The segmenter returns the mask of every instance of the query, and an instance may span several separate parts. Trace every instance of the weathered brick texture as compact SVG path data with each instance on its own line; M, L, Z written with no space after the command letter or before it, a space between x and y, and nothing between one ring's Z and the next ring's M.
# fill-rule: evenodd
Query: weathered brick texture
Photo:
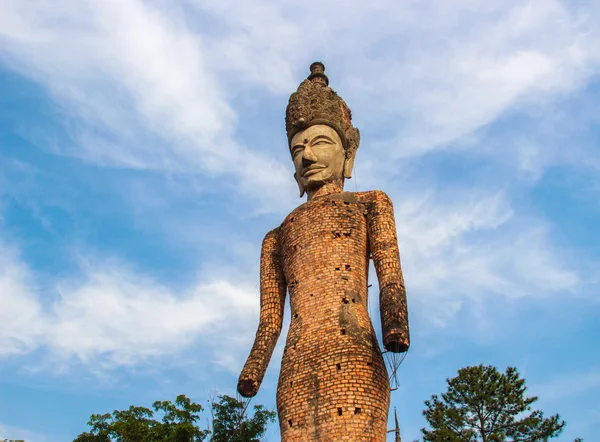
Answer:
M277 394L277 404L282 441L385 441L390 394L388 375L368 313L368 263L371 256L379 279L381 312L384 346L395 351L405 351L409 344L406 298L398 250L392 204L386 194L380 191L354 193L341 192L313 198L290 213L280 227L268 233L264 240L261 258L261 303L260 324L253 349L240 378L240 391L253 395L263 377L281 328L286 289L290 294L291 322L284 352Z

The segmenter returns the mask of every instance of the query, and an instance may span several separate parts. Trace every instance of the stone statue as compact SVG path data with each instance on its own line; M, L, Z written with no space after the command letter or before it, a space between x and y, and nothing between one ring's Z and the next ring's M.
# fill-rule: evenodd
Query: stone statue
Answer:
M288 215L280 226L267 234L262 245L260 268L260 321L254 344L239 379L238 391L247 398L257 393L281 331L286 293L290 296L291 322L283 356L277 394L277 405L282 441L385 441L390 397L390 385L381 350L368 314L368 281L369 259L373 260L379 284L383 346L390 352L406 352L409 346L409 336L406 297L400 262L392 202L383 191L343 192L344 179L350 178L360 137L357 129L352 126L350 108L330 87L321 62L311 64L311 73L290 98L286 113L286 126L289 144L301 197L307 193L308 199Z

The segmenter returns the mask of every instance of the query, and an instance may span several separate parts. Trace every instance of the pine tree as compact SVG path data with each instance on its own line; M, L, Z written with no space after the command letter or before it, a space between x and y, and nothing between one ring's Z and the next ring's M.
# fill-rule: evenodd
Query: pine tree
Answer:
M538 410L531 411L532 405L538 398L525 396L526 389L525 380L520 377L516 368L508 367L504 373L500 373L495 367L479 365L461 368L455 378L447 380L448 390L439 397L435 395L425 402L426 408L423 413L431 429L422 429L424 441L433 442L501 442L505 441L534 442L545 442L561 433L566 423L557 414L545 419L542 411Z

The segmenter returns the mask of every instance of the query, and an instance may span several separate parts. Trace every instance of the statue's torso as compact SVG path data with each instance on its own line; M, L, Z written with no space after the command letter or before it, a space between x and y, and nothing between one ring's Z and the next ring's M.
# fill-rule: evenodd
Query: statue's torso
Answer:
M369 193L354 193L344 192L316 198L298 207L284 221L279 230L280 255L290 298L291 319L282 366L278 391L278 401L283 441L370 440L381 440L381 432L385 433L385 425L389 401L389 385L386 371L368 313L367 287L368 283L369 241L367 227L367 217L370 209ZM352 436L350 440L341 437Z

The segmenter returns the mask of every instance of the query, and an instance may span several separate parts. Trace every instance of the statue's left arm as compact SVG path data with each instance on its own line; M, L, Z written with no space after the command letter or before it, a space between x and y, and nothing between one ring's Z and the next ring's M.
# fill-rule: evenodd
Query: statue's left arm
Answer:
M369 199L367 215L370 249L379 284L380 298L380 308L383 342L385 349L394 352L404 352L408 350L410 343L406 293L400 262L393 208L390 198L382 191L369 192Z

